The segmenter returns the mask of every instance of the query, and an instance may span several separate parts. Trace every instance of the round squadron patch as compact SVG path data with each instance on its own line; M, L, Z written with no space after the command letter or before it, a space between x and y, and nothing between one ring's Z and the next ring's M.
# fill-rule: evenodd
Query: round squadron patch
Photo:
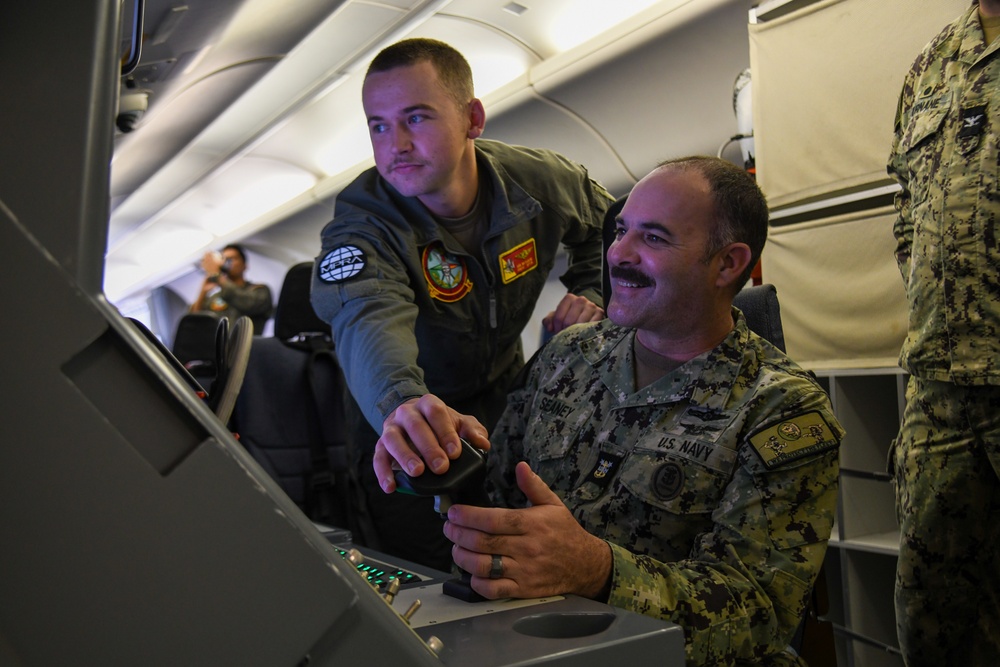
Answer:
M655 472L653 476L652 488L656 496L662 500L667 501L674 499L679 495L683 487L684 475L682 468L677 462L668 462L661 465Z
M429 292L432 298L448 303L456 302L470 292L473 284L469 278L467 267L463 259L447 253L439 241L425 248L422 255L423 269Z
M323 281L329 283L337 283L342 282L359 274L366 265L366 256L361 249L353 245L345 245L332 250L326 254L320 262L317 269L319 278Z

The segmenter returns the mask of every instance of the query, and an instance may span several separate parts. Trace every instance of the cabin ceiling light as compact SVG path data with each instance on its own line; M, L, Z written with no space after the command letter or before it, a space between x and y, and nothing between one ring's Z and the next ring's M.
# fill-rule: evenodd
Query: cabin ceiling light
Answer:
M659 2L661 0L616 0L612 3L605 0L578 0L577 2L569 3L565 11L552 23L550 36L553 44L561 51L566 51L587 41L599 34L637 14L641 11Z

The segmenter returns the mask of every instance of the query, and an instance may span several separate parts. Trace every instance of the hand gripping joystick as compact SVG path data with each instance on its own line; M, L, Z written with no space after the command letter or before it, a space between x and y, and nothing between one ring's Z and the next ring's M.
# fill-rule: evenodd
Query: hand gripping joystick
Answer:
M484 487L486 472L485 455L462 438L462 452L458 458L450 461L449 469L441 475L428 472L413 478L400 469L394 472L398 492L419 496L433 496L435 510L444 516L452 504L463 504L489 507L491 503ZM470 588L471 574L461 570L461 578L444 582L443 593L468 602L481 601L485 599Z

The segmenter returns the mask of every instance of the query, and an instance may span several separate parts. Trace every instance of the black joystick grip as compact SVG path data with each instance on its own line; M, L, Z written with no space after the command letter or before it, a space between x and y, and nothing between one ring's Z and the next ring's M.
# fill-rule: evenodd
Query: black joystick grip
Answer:
M440 475L427 471L421 475L412 477L402 470L397 470L394 474L399 492L420 496L448 496L453 503L486 506L491 504L484 488L486 472L486 463L484 453L462 439L462 452L458 458L450 461L448 470Z

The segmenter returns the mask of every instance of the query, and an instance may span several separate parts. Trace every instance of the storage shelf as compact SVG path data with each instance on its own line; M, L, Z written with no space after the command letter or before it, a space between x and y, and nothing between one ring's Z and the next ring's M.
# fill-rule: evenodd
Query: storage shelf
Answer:
M838 539L830 541L830 545L842 549L865 551L895 556L898 552L899 535L898 531L889 531L891 532L879 533L852 538L846 540Z
M829 394L834 413L846 432L840 448L840 487L836 519L826 558L827 579L833 619L837 625L837 654L840 667L902 667L895 643L895 617L893 596L894 576L899 540L892 479L887 472L887 456L898 430L905 399L906 373L895 367L873 368L813 369L819 381Z

